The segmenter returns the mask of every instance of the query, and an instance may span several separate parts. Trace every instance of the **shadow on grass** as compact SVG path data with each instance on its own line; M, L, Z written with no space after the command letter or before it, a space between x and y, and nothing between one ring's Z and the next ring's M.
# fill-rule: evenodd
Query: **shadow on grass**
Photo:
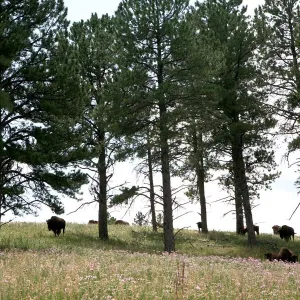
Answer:
M120 250L135 252L162 253L164 248L163 241L163 231L153 232L150 227L126 226L121 226L109 225L109 239L104 241L98 238L98 227L81 224L68 224L65 234L58 237L54 236L53 232L48 231L45 224L20 223L14 224L12 223L2 227L0 234L0 250L4 250L8 251L13 249L20 250L48 251L46 249L58 249L69 252L70 251L79 252L85 249ZM212 231L207 234L200 233L195 230L187 230L175 231L175 242L176 252L189 255L203 256L218 255L216 256L245 257L253 257L263 259L263 254L269 252L278 252L281 247L287 247L293 251L300 253L300 241L297 237L294 241L286 242L277 236L266 234L257 235L257 246L249 248L247 236L236 235L234 232L228 232Z

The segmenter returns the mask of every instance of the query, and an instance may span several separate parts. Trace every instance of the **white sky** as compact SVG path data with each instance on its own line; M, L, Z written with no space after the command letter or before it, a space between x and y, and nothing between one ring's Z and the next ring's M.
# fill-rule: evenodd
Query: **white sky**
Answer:
M254 223L259 224L261 233L272 233L271 227L275 224L281 225L286 224L294 227L295 231L300 234L300 209L296 212L291 221L287 221L300 201L293 183L298 176L295 172L295 168L288 168L287 163L282 162L280 169L283 175L274 182L272 191L261 192L261 196L259 201L260 205L253 210L253 217ZM120 0L65 0L65 4L68 8L68 19L72 21L87 20L94 11L100 16L103 14L113 14L117 8ZM207 206L208 214L208 226L209 230L222 230L235 231L235 218L231 213L223 217L224 213L233 208L219 202ZM98 207L93 205L78 212L70 215L66 215L75 209L79 205L71 200L64 200L65 206L66 214L61 216L68 222L86 223L90 219L97 219ZM174 217L178 216L185 212L192 211L192 212L174 221L175 228L187 227L190 226L190 229L196 229L196 224L200 219L198 213L201 205L197 204L188 206L185 211L174 212ZM120 184L126 180L136 184L137 180L136 174L132 171L132 165L128 163L121 163L115 170L115 181ZM132 223L137 211L141 210L146 213L148 204L145 199L142 203L136 204L132 207L125 217L122 217L127 209L117 209L110 211L111 215L117 218L122 218ZM207 202L212 202L225 196L215 184L207 184L206 189ZM40 212L39 217L27 216L23 218L16 218L15 221L28 221L43 222L53 214L49 209L45 208ZM249 6L247 11L252 12L257 5L263 4L264 0L247 0L242 3ZM286 148L286 143L278 144L277 154L279 163ZM90 201L91 197L87 191L85 191L85 200ZM173 180L172 185L176 185ZM194 1L189 2L194 4Z

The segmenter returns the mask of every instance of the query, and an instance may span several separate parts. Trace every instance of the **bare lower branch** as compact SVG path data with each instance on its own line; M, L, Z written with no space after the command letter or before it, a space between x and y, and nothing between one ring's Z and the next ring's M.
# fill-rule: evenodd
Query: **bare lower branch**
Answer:
M300 204L300 202L299 202L296 208L293 212L290 218L289 219L290 221L292 217L298 208Z
M72 211L66 215L69 215L76 212L80 209L87 205L97 202L98 201L94 200L93 201L82 203L84 204L81 204L78 208L73 211Z
M186 212L172 219L175 220L189 213L192 213L192 211L188 211L190 212Z

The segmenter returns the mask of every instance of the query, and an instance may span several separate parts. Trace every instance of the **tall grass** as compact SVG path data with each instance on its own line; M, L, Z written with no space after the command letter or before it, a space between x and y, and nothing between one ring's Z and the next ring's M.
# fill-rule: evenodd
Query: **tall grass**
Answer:
M148 228L117 226L111 225L109 228L110 240L105 242L97 239L97 226L90 225L68 224L65 235L55 238L52 232L47 231L46 224L20 223L11 223L0 228L0 299L199 299L300 299L300 264L289 264L281 262L271 262L263 260L263 253L269 251L277 251L284 243L278 236L262 235L258 237L258 246L249 250L247 246L247 238L224 232L212 232L208 235L200 234L195 231L181 231L176 236L177 253L169 254L163 253L162 233L153 233ZM295 242L289 242L289 247L296 252L300 244L297 238Z

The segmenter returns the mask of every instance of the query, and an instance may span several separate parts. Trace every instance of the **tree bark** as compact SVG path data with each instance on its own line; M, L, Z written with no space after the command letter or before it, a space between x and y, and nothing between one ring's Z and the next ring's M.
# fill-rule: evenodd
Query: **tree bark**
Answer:
M172 203L171 182L170 178L169 157L169 149L167 135L166 129L167 130L165 121L166 109L165 105L160 105L160 115L161 113L160 122L160 127L161 159L162 176L163 190L163 196L164 218L164 251L171 252L175 252L175 245L173 227L173 214Z
M163 223L164 231L164 251L169 252L175 252L175 245L173 223L173 213L172 202L171 181L170 177L169 156L168 134L167 121L167 110L163 93L161 93L159 101L159 110L160 118L159 122L160 132L160 140L161 162L162 177L163 195L164 225ZM162 71L158 74L162 75Z
M156 39L157 49L157 73L158 95L159 119L160 138L161 164L162 175L163 197L164 223L163 225L164 229L164 251L169 252L167 253L175 252L175 244L173 224L173 215L172 198L171 185L170 172L169 161L170 163L169 153L168 136L169 138L167 111L167 106L164 91L164 66L162 58L162 41L160 29L159 24L160 24L159 15L157 14L156 18L157 28L157 35Z
M203 152L203 137L201 132L198 138L195 127L194 126L193 135L193 145L195 166L197 179L197 188L199 196L200 202L201 219L202 225L202 233L208 233L207 218L206 202L205 193L205 173L204 169Z
M101 151L99 156L98 165L99 187L98 199L99 203L98 222L99 238L103 240L107 240L109 237L108 238L107 209L107 182L106 165L106 161L105 138L105 133L100 131L99 136L99 144L101 148Z
M253 223L249 194L246 178L245 166L243 157L242 138L242 134L235 133L233 134L232 147L232 156L234 176L234 180L235 188L238 194L240 194L242 198L245 216L247 229L248 229L248 243L250 247L254 246L256 243L256 238L254 230Z
M235 201L236 219L236 233L241 235L244 228L244 218L243 205L243 201L241 193L239 193L239 191L236 187L235 190Z
M148 174L150 189L150 204L151 216L152 228L154 232L157 232L157 223L156 219L155 202L154 183L153 177L152 158L151 148L148 141L147 150L148 166L149 174Z
M205 177L203 168L200 168L198 171L198 186L200 201L201 216L202 228L202 233L208 233L207 218L206 204L205 191L205 185L204 187ZM199 159L201 160L203 164L203 158Z

